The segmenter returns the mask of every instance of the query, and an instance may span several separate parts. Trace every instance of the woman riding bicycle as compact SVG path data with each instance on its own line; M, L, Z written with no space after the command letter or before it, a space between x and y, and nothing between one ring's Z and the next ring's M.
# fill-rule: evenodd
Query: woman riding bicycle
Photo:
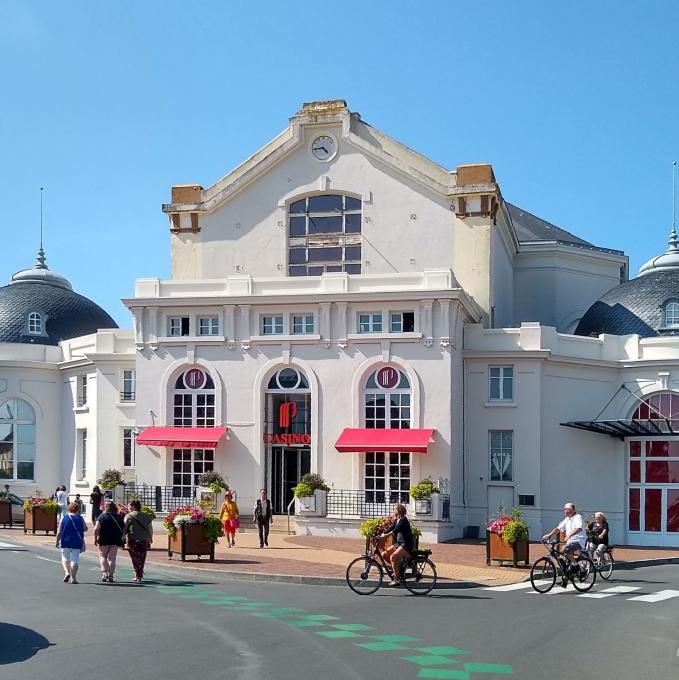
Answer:
M602 512L596 512L594 517L596 522L587 525L590 533L589 542L590 555L592 559L599 558L609 549L609 526L605 516Z
M406 508L403 504L397 503L394 507L394 516L393 521L381 536L383 538L393 534L394 538L393 544L387 548L382 554L384 559L390 561L393 573L393 577L388 586L396 586L400 585L400 575L399 571L401 561L409 557L414 547L414 540L410 523L406 516Z

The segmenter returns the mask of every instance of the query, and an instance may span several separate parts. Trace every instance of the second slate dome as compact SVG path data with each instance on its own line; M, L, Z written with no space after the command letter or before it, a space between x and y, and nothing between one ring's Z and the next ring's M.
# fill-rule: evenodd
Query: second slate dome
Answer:
M60 341L93 333L102 328L117 328L115 321L97 304L73 291L69 281L49 269L45 263L44 251L40 250L37 261L33 268L19 272L13 276L9 284L0 288L0 342L57 345Z

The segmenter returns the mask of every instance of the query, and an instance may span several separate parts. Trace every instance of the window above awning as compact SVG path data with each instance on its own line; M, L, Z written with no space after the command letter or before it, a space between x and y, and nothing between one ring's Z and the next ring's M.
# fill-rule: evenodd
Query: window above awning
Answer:
M572 421L559 423L563 426L599 433L622 439L629 437L665 437L679 435L679 421L675 419L628 419L584 421Z
M389 452L405 452L426 454L429 443L433 441L434 429L378 429L356 428L345 428L336 442L335 447L340 453L382 451Z
M228 429L227 427L147 427L136 437L136 443L141 445L180 448L216 448Z

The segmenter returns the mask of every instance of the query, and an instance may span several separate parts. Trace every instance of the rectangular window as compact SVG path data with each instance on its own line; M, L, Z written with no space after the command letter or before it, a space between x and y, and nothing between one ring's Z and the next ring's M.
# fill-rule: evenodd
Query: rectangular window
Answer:
M214 451L205 449L174 449L173 456L173 470L172 474L173 498L182 499L193 502L194 491L199 476L206 472L214 471ZM188 505L189 501L183 504Z
M292 330L293 334L314 334L314 315L294 315L293 317Z
M367 503L384 504L390 505L397 502L409 503L410 477L410 454L402 452L367 452L365 460L365 494ZM391 509L386 507L387 512Z
M535 495L525 495L519 494L519 506L535 506Z
M132 428L123 428L123 467L135 467L135 446L133 432Z
M190 321L189 317L171 317L169 320L168 335L172 337L185 336L189 336L190 332Z
M414 332L414 312L410 311L405 312L390 312L390 333Z
M87 475L87 429L79 430L79 446L80 450L78 471L80 480L84 480Z
M205 317L199 319L199 335L204 336L215 336L219 334L219 321L218 317Z
M87 403L87 394L88 380L87 375L82 375L77 377L77 406L85 406Z
M504 366L502 367L489 367L489 400L504 400L511 401L513 398L513 366Z
M513 477L513 431L501 431L491 430L489 433L490 445L491 481L512 481Z
M133 369L125 369L123 372L121 397L121 401L135 401L136 379L136 371Z
M264 335L283 334L284 325L283 322L283 315L279 316L262 316L261 321L261 334Z
M358 321L358 333L377 333L382 332L382 313L367 313L365 314L359 314Z

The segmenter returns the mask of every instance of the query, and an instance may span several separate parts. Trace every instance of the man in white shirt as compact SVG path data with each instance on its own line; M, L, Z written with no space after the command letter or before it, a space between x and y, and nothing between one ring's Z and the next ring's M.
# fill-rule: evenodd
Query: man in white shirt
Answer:
M574 553L584 551L587 537L581 514L576 514L575 505L569 502L564 505L565 518L552 531L542 537L544 541L561 532L565 533L565 544L561 552L573 563L575 562Z

